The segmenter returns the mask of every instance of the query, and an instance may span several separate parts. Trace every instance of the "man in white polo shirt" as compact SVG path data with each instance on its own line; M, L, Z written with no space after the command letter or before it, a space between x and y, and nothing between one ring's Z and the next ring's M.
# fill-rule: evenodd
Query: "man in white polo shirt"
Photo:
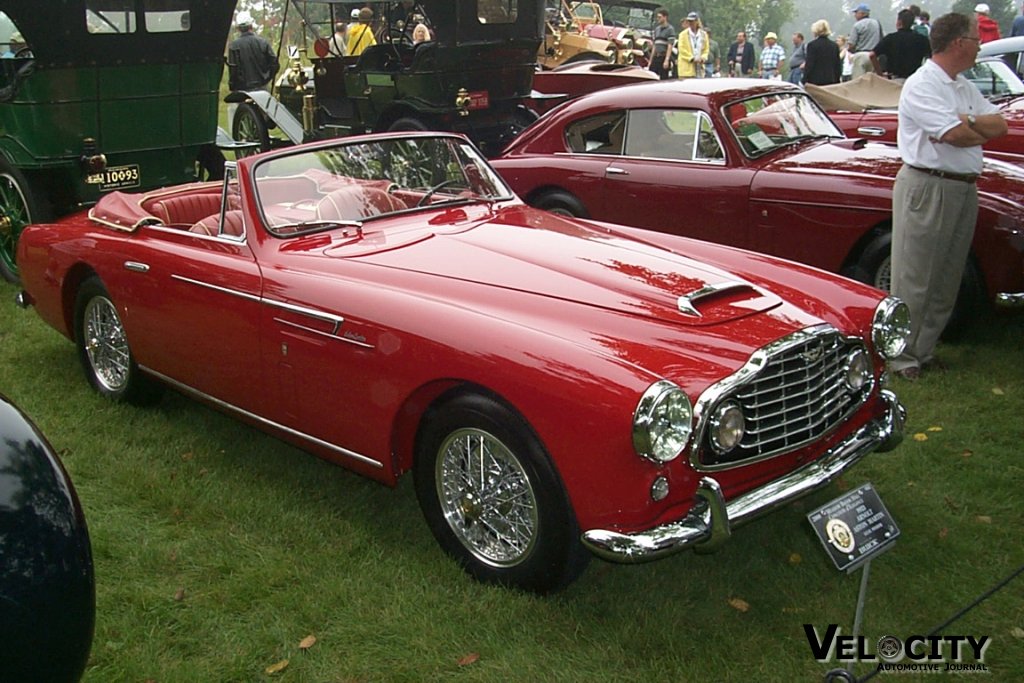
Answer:
M998 108L983 97L975 86L959 73L975 64L980 45L976 19L952 12L934 21L930 37L933 56L904 83L899 103L898 124L898 146L904 165L896 176L893 193L892 292L907 303L911 312L911 335L906 352L890 364L894 373L913 381L932 360L935 345L952 312L974 232L978 208L976 179L982 170L982 143L1007 133L1007 125Z

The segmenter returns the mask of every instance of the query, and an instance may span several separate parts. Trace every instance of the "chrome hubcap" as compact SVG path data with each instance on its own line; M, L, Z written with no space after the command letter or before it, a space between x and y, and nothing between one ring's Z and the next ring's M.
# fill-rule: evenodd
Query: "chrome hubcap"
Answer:
M449 525L462 545L481 561L494 566L513 566L524 560L535 544L537 532L537 502L529 480L518 459L500 440L483 430L468 428L455 431L441 445L436 471L437 491L442 511Z
M118 391L124 388L128 380L129 366L129 350L121 322L113 305L107 298L97 296L88 301L84 314L83 333L85 350L92 370L99 383L109 391Z

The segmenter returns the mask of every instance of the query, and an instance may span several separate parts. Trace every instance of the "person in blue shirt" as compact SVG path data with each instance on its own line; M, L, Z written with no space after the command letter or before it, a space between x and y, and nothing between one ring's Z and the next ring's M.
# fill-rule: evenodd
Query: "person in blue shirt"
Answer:
M1024 6L1022 6L1022 13L1015 17L1014 22L1013 20L1010 36L1019 36L1024 35Z

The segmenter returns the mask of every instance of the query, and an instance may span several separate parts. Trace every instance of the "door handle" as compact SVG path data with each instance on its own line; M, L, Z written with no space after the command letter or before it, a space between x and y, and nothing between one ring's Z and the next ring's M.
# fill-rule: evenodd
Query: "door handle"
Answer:
M630 174L627 170L612 166L606 167L605 174L606 176L617 175L623 175L627 176Z
M149 265L144 263L132 261L125 261L124 264L125 269L130 271L142 273L147 273L151 267Z
M861 135L879 137L885 135L885 129L880 127L875 127L870 126L866 127L857 127L857 133Z

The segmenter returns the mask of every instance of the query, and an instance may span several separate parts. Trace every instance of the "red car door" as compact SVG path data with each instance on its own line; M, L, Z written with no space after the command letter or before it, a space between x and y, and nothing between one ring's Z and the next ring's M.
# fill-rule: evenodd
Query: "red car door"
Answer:
M621 155L605 165L599 207L592 214L600 219L737 246L748 246L751 238L746 215L752 171L741 167L732 167L707 115L695 110L638 109L629 111L626 119Z

